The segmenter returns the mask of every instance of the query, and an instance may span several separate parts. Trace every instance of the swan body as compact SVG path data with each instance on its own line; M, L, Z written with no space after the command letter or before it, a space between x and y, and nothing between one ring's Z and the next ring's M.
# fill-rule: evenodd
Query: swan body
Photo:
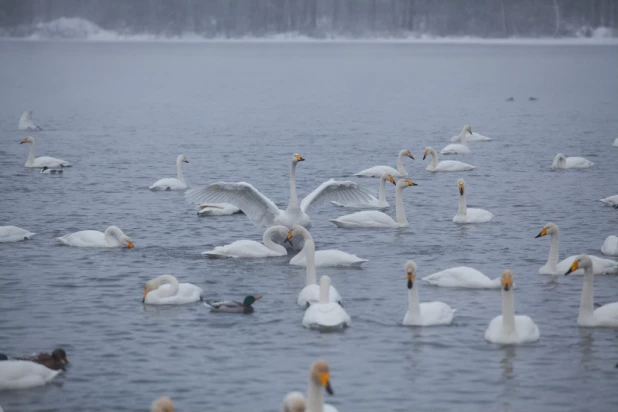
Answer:
M599 200L603 203L608 206L615 207L613 208L618 208L618 195L614 195Z
M0 362L0 390L25 389L44 385L54 379L63 370L53 370L34 362L22 360L6 360Z
M177 279L171 275L165 274L146 282L144 289L143 303L158 305L176 305L194 303L202 300L201 296L204 291L199 287L190 283L179 283Z
M213 204L199 204L197 213L199 217L210 216L224 216L243 213L240 209L235 206L230 204L223 203Z
M40 173L43 174L62 174L63 172L63 170L59 169L51 169L47 167L49 166L45 166L41 169Z
M0 226L0 243L17 242L30 239L36 234L31 232L27 230L14 226Z
M283 238L287 237L288 227L277 225L269 228L263 233L263 243L251 240L239 240L227 245L215 247L213 250L203 252L202 255L213 258L229 257L232 258L259 258L279 256L283 256L287 255L287 251L285 247L275 243L272 239L275 234L279 234Z
M330 202L335 206L348 208L361 209L384 209L390 207L389 203L386 201L385 188L386 181L390 181L391 183L396 184L392 174L387 173L383 173L380 179L379 194L379 200L372 196L370 201L363 203L343 203L332 201Z
M42 130L42 128L34 124L32 120L32 113L34 113L30 110L25 110L20 117L18 125L18 129L21 131L38 131Z
M514 295L512 277L511 271L505 270L502 275L501 280L502 314L492 319L485 333L485 339L490 342L501 344L518 344L534 342L539 340L540 334L538 327L530 317L525 315L514 315Z
M579 326L590 327L618 327L618 302L609 303L594 309L594 288L593 283L594 279L593 262L588 255L582 254L577 256L568 270L565 274L566 276L579 269L584 269L583 286L580 301L580 308L577 322Z
M578 256L574 255L559 262L559 233L557 225L551 222L546 224L536 238L542 237L551 234L549 256L547 262L539 270L539 274L544 275L564 275L569 269ZM614 274L618 273L618 262L611 260L589 255L592 262L592 270L595 275L606 274ZM579 270L573 273L579 275L583 274L583 270Z
M435 286L444 287L460 288L483 289L496 289L500 287L501 283L501 278L491 279L479 271L473 268L464 266L457 267L446 269L423 278L423 281Z
M559 169L575 169L588 168L595 164L594 163L582 157L566 157L561 153L556 155L552 164L552 170Z
M325 250L319 250L315 252L315 267L362 267L360 266L369 260L360 258L356 255L333 249L329 249ZM290 260L289 264L297 266L306 266L306 259L305 254L301 251Z
M459 204L457 214L453 217L453 222L461 224L478 223L485 223L491 221L494 215L485 209L473 208L467 208L465 190L465 183L463 178L458 179L459 197Z
M45 165L49 168L70 167L71 164L61 159L46 156L35 158L36 145L35 140L31 137L26 137L19 143L22 144L27 143L31 144L28 157L24 167L35 168L43 168Z
M432 155L432 159L430 165L427 166L426 170L432 172L444 172L467 171L472 170L476 167L459 161L447 160L438 162L438 156L436 151L431 146L426 146L424 152L423 161L428 155Z
M333 223L338 227L351 229L356 228L400 228L409 226L405 213L402 194L404 188L410 186L417 186L417 184L407 179L400 179L396 185L396 220L384 213L379 211L362 211L342 216L335 219L328 220Z
M404 317L403 325L412 326L422 326L445 325L452 323L453 318L455 311L450 306L443 302L437 301L431 302L419 303L417 282L415 282L416 264L412 261L408 261L405 266L407 277L408 299L408 309Z
M618 237L613 235L609 235L605 240L602 246L601 250L603 254L611 256L618 256Z
M183 176L182 167L182 163L190 163L182 154L177 156L176 162L177 176L176 178L164 178L157 181L151 186L149 188L154 191L161 190L183 190L187 188L187 186Z
M397 170L389 166L375 166L371 168L366 169L354 174L354 176L363 177L381 177L385 173L386 173L395 177L406 177L409 175L404 167L402 160L403 156L406 156L412 159L414 159L411 152L407 149L402 149L399 153L397 159Z
M280 412L306 412L306 402L304 394L297 392L289 392L284 398L281 407Z
M310 305L306 310L302 321L302 325L307 328L314 329L325 330L342 329L351 325L351 321L350 317L340 304L331 301L329 294L330 294L331 282L330 277L324 275L320 278L319 293L319 301Z
M366 202L371 200L371 193L366 189L351 181L336 181L332 179L325 182L304 198L299 205L296 193L295 171L297 163L305 160L298 154L294 154L292 160L290 179L290 199L286 210L281 210L269 199L262 194L250 184L245 182L232 183L222 182L211 184L201 188L189 189L185 195L188 200L195 203L212 202L230 203L243 211L256 226L268 227L274 225L280 225L291 227L298 224L309 228L311 223L308 213L311 208L330 201L349 202Z
M465 125L462 130L459 136L459 141L462 143L456 143L450 144L445 147L441 150L441 154L466 154L470 153L470 151L467 143L468 139L467 140L468 135L472 133L470 125Z
M120 247L134 248L134 244L131 240L121 229L116 226L110 226L103 232L92 230L88 230L80 231L65 235L61 237L57 238L61 243L68 246L83 247L103 247L105 248Z
M471 127L469 125L465 125L462 130L460 134L451 138L451 141L455 142L457 141L461 141L463 133L464 134L467 141L488 141L493 140L490 138L482 135L471 131Z
M325 389L330 395L334 395L330 382L330 374L328 364L324 361L317 361L312 364L310 370L307 400L301 392L291 392L286 395L281 406L280 412L337 412L336 408L328 404L324 404L323 395Z

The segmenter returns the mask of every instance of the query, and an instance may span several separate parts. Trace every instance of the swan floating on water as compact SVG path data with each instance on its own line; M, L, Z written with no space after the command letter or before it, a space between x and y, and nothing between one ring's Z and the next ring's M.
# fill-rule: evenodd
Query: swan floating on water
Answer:
M71 164L61 159L46 156L35 158L36 144L34 138L29 136L23 139L20 143L21 144L27 143L31 144L28 157L24 167L35 168L43 168L45 165L49 168L67 167L71 167Z
M304 394L300 392L294 391L296 392L291 392L286 395L283 400L281 407L280 412L306 412L306 402Z
M334 249L328 249L315 251L315 267L359 267L369 260L360 258L358 256ZM306 242L304 248L295 256L290 260L289 264L299 266L306 266ZM299 227L298 231L305 241L310 240L314 241L309 231L305 228Z
M330 276L324 275L320 277L319 292L319 301L311 304L306 310L302 322L304 327L312 329L317 329L323 331L331 331L345 328L351 326L351 318L339 303L333 302L330 296L330 291L332 287Z
M222 301L206 300L204 304L214 312L236 313L249 314L253 313L254 311L253 303L262 298L262 296L253 296L251 295L244 298L243 302L233 301Z
M594 278L593 262L590 257L584 254L579 254L575 259L568 270L564 275L567 275L581 268L584 272L583 286L580 301L580 307L577 321L578 325L586 327L618 327L618 302L609 303L594 309L594 288L593 284Z
M103 247L105 248L120 247L134 248L134 244L131 240L121 229L116 226L109 226L104 232L89 230L80 231L65 235L61 237L57 238L61 243L68 246L83 247Z
M492 319L485 333L485 338L488 342L503 344L517 344L534 342L539 340L540 334L538 327L530 317L525 315L515 315L514 304L513 277L511 271L507 269L503 271L501 278L502 314Z
M501 278L491 279L479 271L473 268L464 266L460 266L447 269L437 272L422 279L424 281L432 285L442 287L462 288L481 289L496 289L501 287Z
M603 203L608 206L615 207L613 208L618 208L618 195L614 195L599 200Z
M49 166L45 166L41 169L40 173L43 174L62 174L63 172L63 170L59 169L51 169L47 167Z
M296 153L292 158L290 178L290 197L287 209L282 211L269 199L262 194L250 184L245 182L232 183L220 182L193 189L188 190L185 195L188 200L195 203L212 202L220 202L229 203L241 209L257 227L263 226L282 225L288 227L298 224L310 228L311 220L307 213L314 207L329 201L348 202L367 202L371 200L371 192L354 182L348 181L336 181L332 179L325 182L304 198L299 205L296 193L295 171L297 163L306 160Z
M42 128L34 124L32 120L32 113L34 113L30 110L25 110L20 117L18 125L18 129L21 131L38 131L42 130Z
M609 235L605 240L602 246L601 250L603 254L611 256L618 256L618 237L613 235Z
M263 243L252 240L239 240L227 245L215 247L213 250L202 252L206 257L215 258L227 257L234 258L259 258L279 256L283 256L287 255L287 251L284 246L274 243L273 236L277 234L282 238L286 237L288 232L288 228L280 225L276 225L268 228L263 235Z
M395 177L406 177L409 175L404 167L402 160L403 156L406 156L412 159L415 159L409 149L402 149L399 153L397 159L397 170L389 166L375 166L371 168L366 169L353 175L355 176L362 177L381 177L385 172Z
M301 392L291 392L286 395L281 406L281 412L338 412L336 408L328 404L324 404L323 395L323 389L330 395L334 395L330 380L329 365L324 361L317 361L312 364L310 370L307 400Z
M578 256L574 255L559 262L559 235L558 226L550 222L544 226L540 232L535 238L543 237L549 234L551 235L549 256L546 264L539 269L539 274L546 275L564 275ZM618 262L608 259L600 258L595 256L589 255L589 257L592 261L593 265L593 273L598 275L601 274L611 274L618 273ZM580 270L574 274L582 275L584 271Z
M379 211L362 211L342 216L335 219L328 220L333 223L338 227L351 229L356 228L400 228L409 226L405 213L402 194L403 189L410 186L417 186L417 184L408 179L400 179L396 185L396 221L392 219L389 215Z
M471 127L469 125L465 125L462 130L460 134L451 138L451 141L455 142L461 140L462 134L466 134L466 137L467 141L488 141L493 140L490 138L482 135L471 131Z
M153 401L153 402L150 409L150 412L175 412L175 410L173 402L169 397L160 397Z
M390 181L393 184L397 184L396 183L392 175L388 173L383 173L380 179L379 194L379 200L372 196L372 198L369 202L363 203L350 203L346 204L334 201L330 202L335 206L348 208L361 209L384 209L390 207L389 203L386 200L385 191L385 187L386 181Z
M186 157L181 154L177 156L176 163L177 174L177 178L164 178L157 181L151 186L148 188L153 191L162 190L170 191L168 190L183 190L187 188L187 186L183 176L182 167L182 163L189 163Z
M485 209L471 208L467 208L466 204L465 185L464 179L460 178L458 179L459 197L459 204L457 214L453 217L453 222L461 224L478 223L485 223L491 221L494 215Z
M0 226L0 243L17 242L30 239L36 234L27 230L14 226Z
M44 385L53 380L56 376L62 372L62 369L58 370L53 370L34 362L23 360L5 360L0 362L0 390L26 389Z
M582 157L565 157L562 153L558 153L555 157L552 164L552 170L561 169L575 169L588 168L595 164L594 163Z
M415 282L416 264L411 260L405 263L405 269L407 277L408 299L408 308L403 321L403 325L416 326L423 326L444 325L452 323L453 318L455 311L450 306L443 302L438 301L419 303L417 283Z
M176 305L194 303L202 300L201 296L204 291L199 287L190 283L179 283L175 276L164 274L146 282L143 293L143 298L142 302L147 304L162 305Z
M428 155L432 155L432 159L430 165L427 166L426 170L432 172L444 172L467 171L472 170L476 167L459 161L447 160L438 162L438 155L436 151L431 146L426 146L424 152L423 161Z
M459 139L461 143L453 143L448 145L442 149L440 153L448 155L449 154L466 154L471 153L467 143L468 139L468 135L472 133L471 127L469 125L465 125L460 134Z

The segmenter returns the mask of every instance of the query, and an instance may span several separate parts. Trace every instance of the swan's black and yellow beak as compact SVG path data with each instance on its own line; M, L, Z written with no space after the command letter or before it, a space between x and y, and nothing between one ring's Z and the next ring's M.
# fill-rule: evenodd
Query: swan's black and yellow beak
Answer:
M414 160L414 158L411 152L408 152L407 155L408 157Z
M414 275L412 273L408 273L407 276L407 287L408 289L412 289L413 287Z
M512 289L512 279L511 277L507 277L502 279L502 286L504 291L510 291L508 290Z
M393 176L391 175L389 175L389 180L392 184L396 185L396 182Z
M185 163L189 163L188 159L184 158L183 160Z
M293 246L293 242L292 244L291 239L293 236L292 232L293 231L289 230L285 240L284 243L286 243L286 242L290 244L290 246Z
M423 160L425 160L425 158L426 158L428 153L426 152L428 151L425 151L423 156Z
M19 143L22 144L27 143L27 141L28 143L27 138L25 138Z
M543 228L537 236L534 237L537 238L545 236L547 233L547 228Z
M303 161L305 160L302 156L297 154L298 155L295 155L296 160L299 161Z
M570 268L569 269L565 274L565 276L568 275L573 272L579 269L579 261L574 261Z
M143 292L143 296L142 303L146 302L145 301L146 295L147 297L148 292L147 288L144 288Z
M405 182L409 185L407 186L416 186L418 185L410 180L406 180Z
M330 395L334 395L334 392L331 386L330 381L330 376L328 372L325 372L320 375L320 380L322 385L325 389Z
M460 195L462 195L463 197L464 193L464 186L463 184L459 184L459 189Z

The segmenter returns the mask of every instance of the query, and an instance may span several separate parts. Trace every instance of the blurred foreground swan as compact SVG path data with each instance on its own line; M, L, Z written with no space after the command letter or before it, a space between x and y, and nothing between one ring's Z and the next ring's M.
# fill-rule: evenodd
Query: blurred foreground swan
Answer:
M21 114L18 125L18 129L21 131L38 131L42 130L42 128L34 124L32 120L32 110L26 110Z
M388 173L383 173L380 179L379 194L379 200L372 196L372 198L369 202L363 203L343 203L332 201L330 202L335 206L348 208L361 209L384 209L390 207L389 203L386 200L385 189L385 185L386 181L390 181L393 184L397 184L396 183L392 175Z
M0 243L17 242L30 239L36 234L27 230L14 226L0 226Z
M290 227L296 224L309 227L311 223L310 218L307 213L313 207L329 201L336 201L344 203L353 202L367 202L371 200L371 192L351 181L337 181L331 179L323 183L299 203L297 198L296 189L295 172L297 163L306 160L298 154L292 156L290 179L290 197L287 210L281 210L268 198L261 193L250 184L245 182L232 183L224 182L215 183L198 188L188 190L185 195L188 200L195 203L214 202L230 203L243 211L256 226L271 226L277 224Z
M160 397L153 401L153 402L150 409L150 412L175 412L175 408L172 400L168 397Z
M464 266L458 266L437 272L422 279L424 281L432 285L442 287L462 288L485 289L496 289L500 287L502 279L498 278L492 280L481 272L473 268Z
M465 190L465 184L464 179L460 178L458 180L459 198L459 202L457 214L453 217L453 222L461 224L478 223L485 223L491 221L494 215L485 209L473 208L467 208Z
M407 277L408 299L408 308L403 321L403 325L416 326L421 326L444 325L451 323L455 312L450 306L443 302L438 301L419 303L418 292L418 284L415 280L416 270L416 264L411 260L405 263L405 269Z
M335 395L330 383L330 374L328 364L324 361L317 361L312 364L310 370L307 400L301 392L291 392L286 395L281 406L281 412L337 412L336 408L328 404L324 404L323 395L323 389L331 395Z
M351 322L351 318L339 303L333 302L330 297L331 283L330 276L324 275L320 277L319 292L319 301L311 304L306 310L302 321L303 327L325 331L338 330L350 326Z
M409 175L404 167L402 160L403 156L406 156L412 159L415 159L409 149L402 149L399 153L397 159L397 170L389 166L375 166L361 171L353 175L355 176L362 177L381 177L385 172L395 177L406 177Z
M274 243L273 236L277 234L282 238L286 237L288 232L288 228L280 225L276 225L268 228L263 235L263 243L252 240L239 240L227 245L215 247L213 250L202 252L202 255L213 258L227 257L234 258L259 258L279 256L283 256L287 255L287 251L284 246Z
M427 166L426 170L432 172L444 172L465 171L472 170L476 167L459 161L447 160L438 162L438 156L436 151L431 146L426 146L424 152L423 161L428 155L432 155L432 159L430 165Z
M467 143L469 134L473 133L469 125L465 125L461 132L459 136L459 141L462 143L453 143L448 145L441 150L440 154L466 154L471 153Z
M43 168L45 165L49 168L67 167L71 167L71 164L61 159L46 156L35 158L36 145L35 140L31 137L26 137L19 143L22 144L27 143L31 144L28 157L25 164L25 167L36 168Z
M525 315L515 315L514 310L514 296L512 274L509 269L503 271L501 279L502 314L495 317L490 323L485 333L485 338L488 342L503 344L517 344L534 342L540 339L540 333L538 327L530 317Z
M134 246L132 241L121 229L116 226L109 226L104 232L89 230L80 231L65 235L57 238L61 243L68 246L83 247L102 247L106 248L121 247L133 248Z
M23 389L42 386L54 379L63 370L53 370L34 362L23 360L5 360L0 362L0 390Z
M147 304L164 305L177 305L181 304L194 303L202 300L201 296L204 291L199 287L190 283L179 283L177 279L173 276L168 274L164 274L146 282L143 293L143 298L142 302Z
M315 267L359 267L364 263L368 260L360 258L356 255L333 249L315 251ZM292 265L301 266L306 266L307 262L306 256L307 250L307 240L311 240L313 244L313 239L309 231L301 226L299 226L297 231L305 241L305 247L295 256L288 262ZM291 240L287 240L291 243Z
M615 207L613 208L618 208L618 195L614 195L599 200L603 203L608 206Z
M618 237L613 235L609 235L605 240L602 246L601 250L603 254L611 256L618 256Z
M552 170L559 169L575 169L588 168L595 164L594 163L582 157L565 157L562 153L558 153L555 157L552 164Z
M177 156L176 162L177 176L176 178L164 178L157 181L151 186L149 188L154 191L161 190L182 190L187 188L187 186L183 176L182 167L182 162L189 163L189 162L182 154Z
M462 137L462 134L466 134L466 137L467 141L488 141L493 140L490 138L482 135L472 131L471 127L469 125L465 125L462 130L460 134L451 138L451 141L456 142L456 141L460 141Z

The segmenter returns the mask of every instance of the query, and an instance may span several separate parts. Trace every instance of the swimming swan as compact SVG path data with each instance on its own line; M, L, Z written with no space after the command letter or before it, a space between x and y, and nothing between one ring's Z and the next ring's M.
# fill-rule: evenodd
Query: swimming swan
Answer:
M386 200L385 191L385 187L386 181L390 181L393 184L397 184L396 183L392 175L388 173L383 173L380 179L379 194L379 200L372 196L371 200L365 203L348 203L346 204L334 201L330 202L335 206L348 208L361 209L384 209L390 207L389 203Z
M611 256L618 256L618 237L617 237L613 235L609 235L605 240L602 246L601 250L603 254Z
M405 269L407 277L408 299L408 308L403 321L403 325L414 326L423 326L444 325L452 323L453 317L455 310L445 303L439 301L419 303L418 290L415 280L416 268L416 264L411 260L406 262Z
M581 268L584 268L584 275L583 286L580 301L580 307L577 321L578 325L586 327L618 327L618 302L609 303L594 309L594 288L593 283L594 279L593 266L594 264L590 257L584 254L580 254L576 258L565 275L567 275Z
M61 243L68 246L83 247L103 247L107 248L118 247L134 248L134 244L131 240L121 229L116 226L110 226L103 232L92 230L88 230L80 231L65 235L61 237L57 238Z
M157 181L152 185L148 188L153 191L162 190L182 190L187 188L187 186L183 176L182 167L182 163L189 163L185 156L181 155L178 155L176 160L177 178L164 178Z
M319 292L319 301L310 305L306 310L302 321L302 325L307 328L314 329L318 329L323 331L330 330L338 330L350 326L351 322L350 317L340 304L333 302L330 297L331 281L329 276L324 275L320 277Z
M410 186L417 186L417 184L407 179L400 179L396 185L396 221L392 219L389 215L379 211L362 211L342 216L335 219L328 220L333 223L338 227L343 228L400 228L409 226L405 213L402 194L404 188Z
M485 209L471 208L467 208L466 204L465 185L464 179L460 178L458 179L459 197L459 202L457 214L453 217L453 222L461 224L478 223L485 223L491 221L494 215Z
M438 156L436 151L431 146L426 146L424 152L423 161L428 155L432 155L432 159L426 170L432 172L443 172L466 171L472 170L476 167L459 161L447 160L438 162Z
M32 120L32 113L34 113L30 110L31 111L25 110L20 117L18 125L18 129L21 131L38 131L42 130L42 128L34 124Z
M488 342L503 344L517 344L534 342L539 340L540 334L538 327L530 317L525 315L514 315L514 298L512 274L509 269L503 271L501 279L502 315L499 315L492 319L485 333L485 338Z
M575 169L588 168L595 164L594 163L582 157L565 157L562 153L558 153L555 157L551 166L552 170L561 169Z
M213 250L202 252L202 255L212 258L226 257L235 258L259 258L279 256L283 256L287 255L287 251L284 246L274 243L272 239L275 234L279 234L281 238L286 238L289 228L279 225L269 227L263 234L263 243L252 240L239 240L227 245L215 247Z
M0 226L0 243L17 242L30 239L36 234L31 232L27 230L14 226Z
M328 249L315 251L315 267L359 267L364 263L368 260L359 258L358 256L334 249ZM290 260L289 264L299 266L306 266L307 259L306 258L307 249L304 246L303 249L295 256ZM313 239L309 231L305 228L299 227L297 233L301 235L306 242L309 239L313 241ZM289 238L287 242L291 242Z
M618 195L614 195L599 200L603 203L608 206L615 207L613 208L618 208Z
M53 370L34 362L22 360L5 360L0 362L0 390L25 389L44 385L54 379L63 370Z
M442 287L462 288L483 289L498 289L501 285L501 278L491 279L479 271L473 268L464 266L458 266L437 272L422 279L424 281L432 285Z
M281 407L280 412L306 412L306 402L304 394L299 392L295 391L287 394L284 398Z
M539 270L539 274L546 275L564 275L578 256L574 255L559 262L559 243L558 226L550 222L544 226L540 232L535 238L543 237L549 234L551 235L549 255L547 262ZM609 273L618 273L618 262L611 260L589 255L589 257L592 261L593 265L593 273L597 275ZM580 275L584 272L580 270L574 274Z
M51 168L66 167L70 167L71 164L61 159L46 156L35 158L35 154L36 146L35 140L31 137L26 137L19 143L22 144L27 143L31 144L28 157L24 167L35 168L41 168L45 166Z
M229 203L241 209L257 227L262 226L282 225L288 227L298 224L309 228L311 223L308 213L311 208L330 201L349 202L365 202L370 201L371 192L351 181L336 181L332 179L325 182L304 198L299 205L296 193L295 171L297 163L306 160L298 154L292 156L290 179L290 197L287 210L281 210L269 199L262 194L249 183L241 182L236 183L220 182L193 189L188 190L185 195L188 200L195 203L212 202L220 202Z
M465 130L467 141L488 141L493 140L490 138L482 135L471 131L471 127L469 125L465 125L460 134L451 138L451 141L455 142L461 140L461 137Z
M443 148L440 153L443 154L466 154L471 153L467 143L468 139L468 133L472 133L470 125L465 125L460 134L460 139L461 143L456 143L450 144Z
M312 364L310 369L308 393L308 400L301 392L291 392L287 394L283 401L281 408L281 412L338 412L336 408L328 404L324 404L323 395L323 389L329 394L334 395L330 380L329 365L324 361L317 361Z
M402 160L403 156L406 156L412 159L415 159L409 149L402 149L399 153L397 159L397 170L389 166L375 166L371 168L366 169L353 175L355 176L362 177L381 177L385 172L395 177L405 177L409 175L404 167Z
M175 412L175 410L173 402L169 397L158 397L151 405L150 412Z
M143 298L142 302L147 304L164 305L173 305L193 303L200 301L203 290L199 287L190 283L179 283L175 276L164 274L146 282L143 292Z

